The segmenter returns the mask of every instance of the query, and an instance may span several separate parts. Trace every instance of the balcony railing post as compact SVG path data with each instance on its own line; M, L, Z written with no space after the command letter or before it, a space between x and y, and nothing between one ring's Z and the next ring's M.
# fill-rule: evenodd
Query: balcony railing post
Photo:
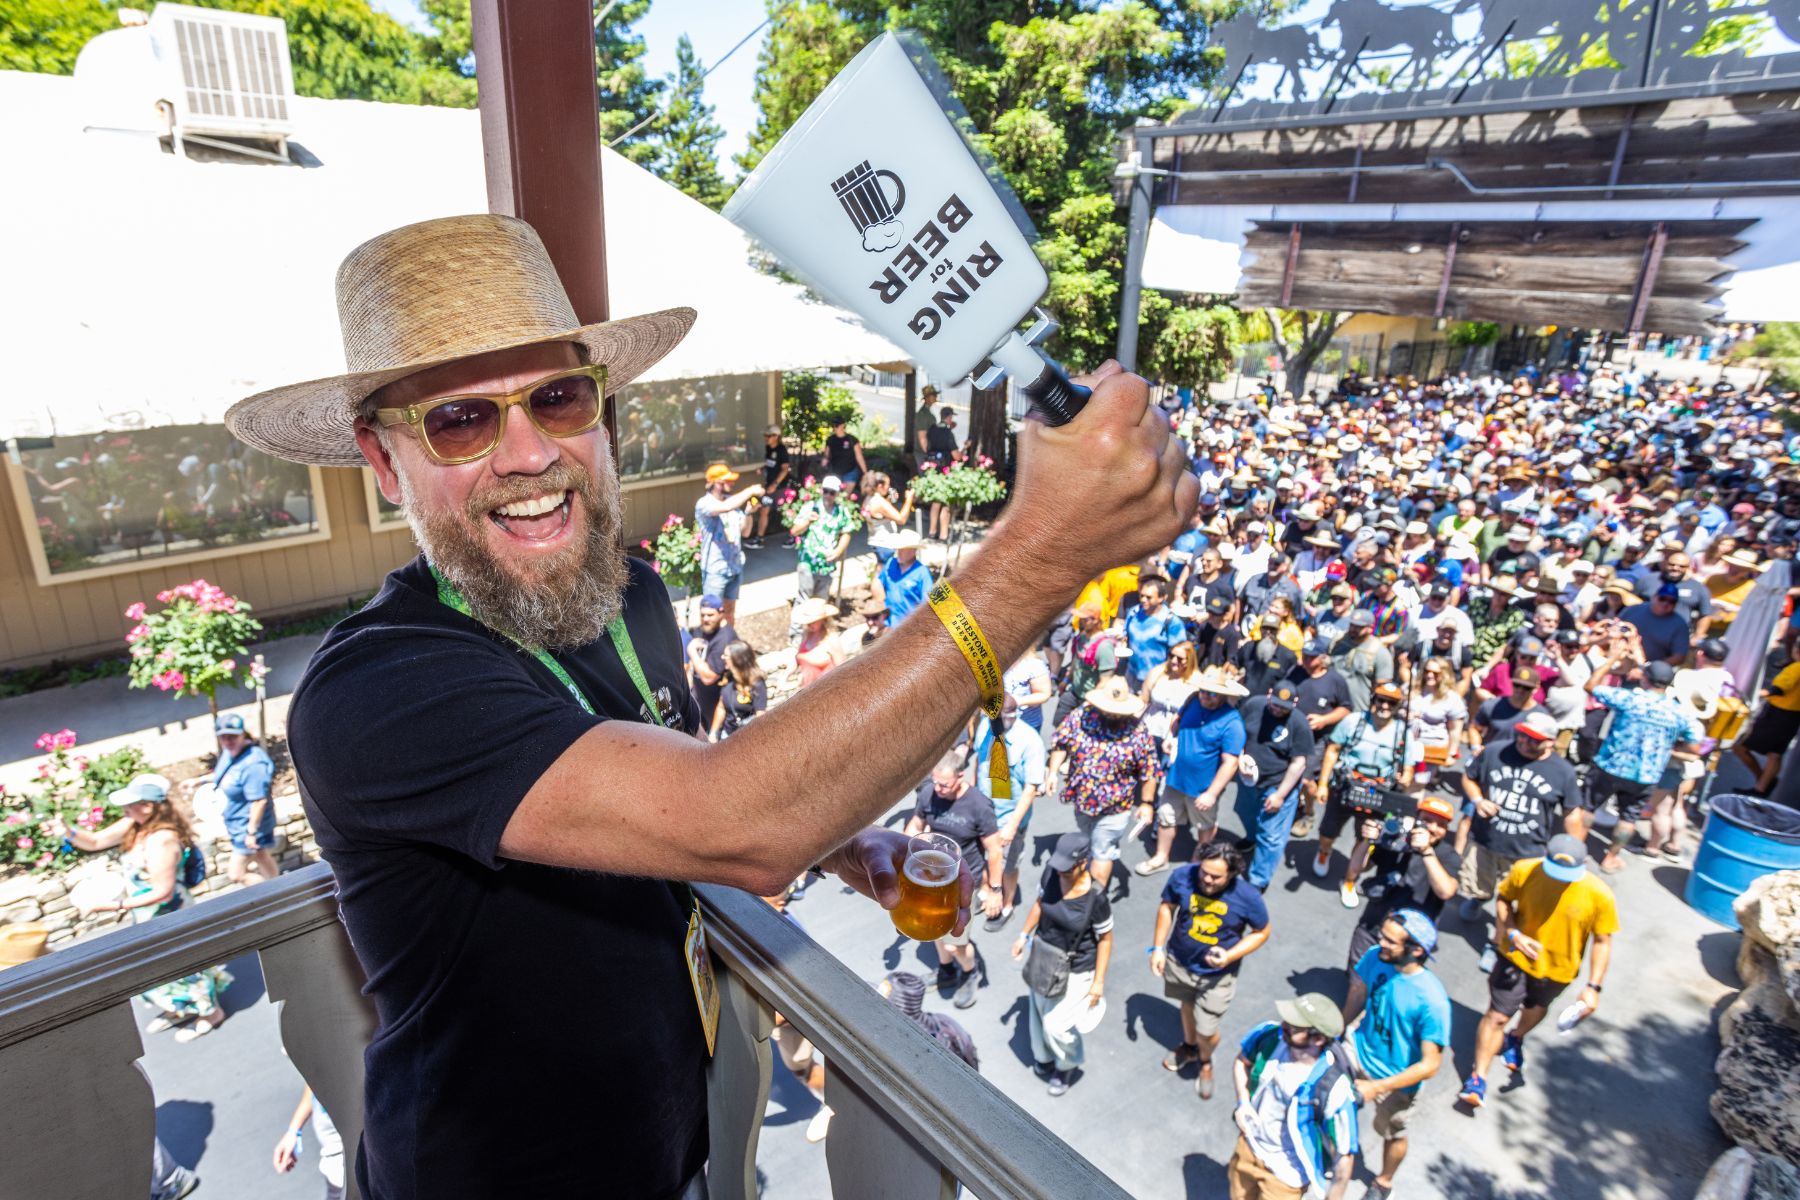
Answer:
M716 972L721 1004L720 1024L714 1056L709 1066L708 1095L710 1149L708 1179L712 1200L757 1200L756 1153L771 1085L773 1010L721 964Z
M885 1112L881 1104L868 1096L842 1073L828 1070L826 1077L826 1102L834 1111L825 1153L833 1197L860 1197L883 1200L954 1200L958 1189L955 1177Z

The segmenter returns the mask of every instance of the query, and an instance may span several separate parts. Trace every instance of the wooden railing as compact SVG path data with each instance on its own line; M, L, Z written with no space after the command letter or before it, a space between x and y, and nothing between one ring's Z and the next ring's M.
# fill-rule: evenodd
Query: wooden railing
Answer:
M130 998L154 986L254 950L259 954L269 999L281 1005L280 1030L288 1055L333 1117L352 1153L362 1128L362 1054L376 1025L373 1008L360 993L363 975L337 917L334 883L328 867L318 863L264 885L200 903L174 915L109 933L0 974L0 1199L143 1200L155 1131L150 1084L136 1063L144 1052ZM920 1030L832 956L758 900L733 889L699 886L719 969L722 1031L709 1073L710 1181L713 1200L754 1200L756 1151L771 1080L771 1034L777 1010L810 1039L827 1060L826 1100L835 1110L826 1155L834 1196L859 1200L951 1200L959 1181L984 1200L1123 1200L1128 1194ZM70 1130L105 1130L105 1136L79 1139L91 1152L76 1156L45 1148L70 1146Z

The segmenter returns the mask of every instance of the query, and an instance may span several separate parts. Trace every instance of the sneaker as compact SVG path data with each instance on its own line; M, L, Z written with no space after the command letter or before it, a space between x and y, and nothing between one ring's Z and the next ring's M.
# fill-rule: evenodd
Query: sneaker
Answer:
M1354 881L1346 880L1340 887L1340 901L1345 908L1356 909L1360 903L1360 898L1357 893Z
M1203 1101L1210 1100L1214 1094L1214 1072L1212 1063L1208 1061L1202 1063L1196 1078L1195 1088L1198 1098Z
M1067 1073L1060 1071L1052 1071L1048 1078L1047 1084L1049 1094L1054 1097L1060 1097L1068 1091L1070 1084L1070 1080Z
M1484 947L1478 963L1478 968L1483 974L1491 973L1497 963L1497 948L1490 942Z
M956 987L962 975L961 968L953 962L946 964L941 964L937 970L936 985L940 991L948 991Z
M1392 1189L1390 1185L1385 1185L1371 1181L1363 1195L1363 1200L1389 1200L1392 1195Z
M201 1180L198 1174L186 1168L176 1166L166 1182L166 1189L160 1193L158 1200L179 1200L190 1195L199 1187Z
M758 549L762 548L762 543L760 539L753 537L742 539L742 547L745 549Z
M1050 1061L1034 1062L1032 1070L1040 1080L1049 1080L1055 1070L1054 1063Z
M826 1138L830 1122L835 1112L827 1105L822 1105L809 1122L805 1134L806 1141L815 1144L822 1141Z
M980 982L976 973L970 972L965 977L960 986L956 989L953 1000L954 1008L965 1009L972 1007L977 1001L977 988Z
M1487 1089L1486 1081L1479 1075L1471 1074L1464 1083L1457 1100L1476 1108L1484 1105Z
M1475 897L1466 897L1461 902L1458 909L1459 918L1465 923L1474 923L1482 916L1485 906L1483 901Z
M998 915L985 921L984 926L985 931L992 933L1000 930L1005 927L1014 911L1012 906L1004 906Z
M1328 873L1330 863L1329 854L1316 854L1310 864L1312 873L1315 877L1322 878Z
M1167 860L1159 861L1152 858L1135 864L1132 869L1134 873L1140 876L1148 876L1168 870L1171 865Z
M1184 1043L1179 1045L1162 1060L1163 1069L1173 1072L1178 1072L1199 1060L1199 1047L1195 1044Z
M1501 1056L1504 1063L1511 1071L1518 1072L1522 1070L1524 1060L1522 1040L1517 1034L1509 1032L1504 1037Z
M1667 863L1677 866L1685 866L1685 861L1680 850L1671 844L1665 847L1661 854L1662 859Z

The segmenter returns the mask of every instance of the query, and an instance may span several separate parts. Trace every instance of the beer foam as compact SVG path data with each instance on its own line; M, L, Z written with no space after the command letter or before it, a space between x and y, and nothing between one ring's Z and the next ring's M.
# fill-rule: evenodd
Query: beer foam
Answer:
M925 887L937 887L954 880L958 873L957 859L948 853L934 850L916 851L908 857L903 867L904 874L913 882Z

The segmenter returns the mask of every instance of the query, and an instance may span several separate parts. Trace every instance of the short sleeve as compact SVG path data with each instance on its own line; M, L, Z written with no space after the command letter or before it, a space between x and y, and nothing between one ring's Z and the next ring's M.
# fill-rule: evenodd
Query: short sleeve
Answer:
M1068 751L1072 749L1076 741L1078 725L1081 715L1081 709L1077 708L1066 716L1057 726L1050 749Z
M1349 729L1351 723L1348 719L1337 723L1333 728L1329 739L1332 744L1341 748L1347 746L1351 740Z
M1614 896L1610 889L1602 885L1595 889L1595 918L1592 932L1596 935L1609 936L1617 933L1620 928Z
M1361 978L1365 985L1372 988L1381 974L1382 965L1379 959L1379 951L1377 947L1369 947L1356 962L1354 969L1356 975Z
M1095 666L1099 671L1104 672L1115 670L1117 666L1117 650L1112 638L1103 638L1096 647L1095 658Z
M923 821L927 816L929 799L933 786L932 782L929 778L920 784L916 792L913 815Z
M273 763L265 753L257 753L247 762L240 776L245 799L251 801L268 798L273 774Z
M1315 746L1315 738L1307 721L1296 712L1289 722L1293 747L1293 755L1297 758L1304 758L1311 755Z
M1433 991L1421 1006L1418 1036L1421 1041L1435 1044L1441 1048L1449 1047L1452 1024L1452 1012L1448 993L1440 988Z
M1112 932L1114 922L1110 902L1103 890L1096 893L1090 917L1091 927L1096 936Z
M1626 700L1626 693L1621 689L1609 686L1602 686L1592 689L1591 694L1595 700L1609 708L1615 709L1620 707Z
M1161 892L1160 903L1174 905L1178 910L1186 904L1186 896L1184 890L1177 887L1177 880L1183 875L1183 871L1178 869L1170 875Z
M1225 728L1221 738L1220 749L1224 754L1241 755L1244 751L1247 739L1246 729L1240 717L1235 714L1225 719Z
M1517 899L1540 859L1528 859L1515 864L1498 888L1499 898L1511 902Z
M1269 926L1271 918L1265 898L1260 891L1250 887L1243 908L1245 921L1252 930L1262 930Z

